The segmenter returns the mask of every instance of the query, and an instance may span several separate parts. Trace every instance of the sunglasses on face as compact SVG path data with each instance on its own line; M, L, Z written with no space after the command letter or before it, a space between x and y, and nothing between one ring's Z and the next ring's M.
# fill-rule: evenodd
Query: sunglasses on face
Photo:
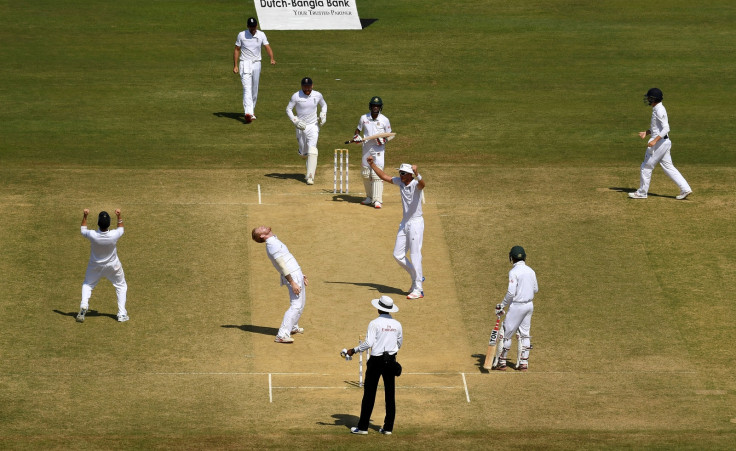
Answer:
M407 172L399 171L399 175L402 176L410 174Z

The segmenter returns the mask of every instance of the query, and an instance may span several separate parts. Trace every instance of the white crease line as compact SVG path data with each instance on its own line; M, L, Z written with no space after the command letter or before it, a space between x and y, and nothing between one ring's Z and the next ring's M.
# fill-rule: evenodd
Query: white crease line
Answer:
M465 373L461 373L463 381L464 388L466 396L467 402L470 403L469 393L465 376Z

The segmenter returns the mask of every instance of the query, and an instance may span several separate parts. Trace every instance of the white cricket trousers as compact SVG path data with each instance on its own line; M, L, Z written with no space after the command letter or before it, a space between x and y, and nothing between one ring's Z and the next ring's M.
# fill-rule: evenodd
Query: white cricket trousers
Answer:
M320 128L315 122L314 124L308 124L304 130L296 129L296 137L298 144L298 152L300 156L305 157L308 155L308 151L310 147L317 147Z
M116 291L117 297L118 311L117 316L127 315L126 304L127 290L127 286L121 262L118 259L105 265L100 265L90 262L87 268L82 288L82 296L80 309L89 309L89 300L95 287L103 277L108 279L113 285Z
M518 329L520 336L522 351L521 360L516 364L528 364L528 360L530 345L530 336L531 320L533 312L533 301L524 303L514 302L510 304L503 323L504 338L503 341L503 349L499 359L504 362L511 345L512 338Z
M424 222L423 217L419 217L400 224L397 234L393 256L402 268L408 272L412 280L412 289L416 289L423 290L422 283L423 276L422 265L422 256L421 251L423 242ZM407 248L409 251L409 258L407 258Z
M261 61L239 61L239 72L243 89L243 102L244 114L254 115L254 111L256 104L258 95L259 81L261 69Z
M681 192L691 191L689 184L673 164L670 153L671 147L671 141L668 139L663 139L653 146L647 149L641 168L640 175L640 186L637 192L643 195L647 195L649 189L652 173L657 164L659 163L666 175L676 183Z
M290 306L285 313L283 319L282 323L277 335L282 338L287 338L291 336L291 331L298 327L298 322L303 312L306 301L306 288L304 285L304 276L300 270L291 274L292 279L296 281L301 288L300 294L296 295L293 291L291 286L285 278L283 280L289 291L290 301Z

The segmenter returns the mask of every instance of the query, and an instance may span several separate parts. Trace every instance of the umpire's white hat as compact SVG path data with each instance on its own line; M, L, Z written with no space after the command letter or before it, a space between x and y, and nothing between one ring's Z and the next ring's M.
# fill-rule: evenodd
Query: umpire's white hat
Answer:
M394 305L393 299L388 296L383 295L378 299L372 299L372 305L379 310L386 312L395 312L399 311L398 306Z

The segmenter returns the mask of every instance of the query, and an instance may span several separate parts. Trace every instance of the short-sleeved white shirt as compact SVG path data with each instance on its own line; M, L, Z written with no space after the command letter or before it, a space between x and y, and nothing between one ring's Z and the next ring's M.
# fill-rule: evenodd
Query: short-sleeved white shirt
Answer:
M362 352L370 348L371 350L371 356L379 356L386 352L392 355L397 353L403 343L403 330L401 324L387 313L382 313L375 319L370 322L367 330L366 339L358 347L354 348L357 352Z
M369 112L366 114L360 117L357 129L363 133L363 137L371 136L380 133L389 133L392 131L389 119L380 112L374 120ZM385 145L379 145L376 140L371 140L368 142L363 142L363 153L372 152L381 152L385 151Z
M292 121L295 121L297 117L301 120L308 124L313 124L317 122L317 109L318 105L323 113L327 113L327 104L320 92L312 90L310 95L306 95L302 89L293 94L286 108L287 114ZM291 111L296 107L296 115Z
M255 36L248 30L246 30L239 33L236 40L235 45L241 48L239 60L243 61L247 60L252 61L261 61L261 45L270 45L266 36L262 31L257 30Z
M403 211L402 224L406 224L410 220L422 217L421 190L418 189L419 180L413 179L407 186L402 182L400 177L392 177L392 183L398 186L400 190Z
M650 140L656 138L656 136L660 136L663 138L669 133L670 129L668 121L668 116L665 108L662 103L659 103L653 107L651 120L650 124L651 138Z
M118 227L115 229L102 232L95 230L90 230L85 226L81 226L81 234L91 242L90 263L102 265L116 261L118 259L116 245L119 238L124 234L124 227Z

